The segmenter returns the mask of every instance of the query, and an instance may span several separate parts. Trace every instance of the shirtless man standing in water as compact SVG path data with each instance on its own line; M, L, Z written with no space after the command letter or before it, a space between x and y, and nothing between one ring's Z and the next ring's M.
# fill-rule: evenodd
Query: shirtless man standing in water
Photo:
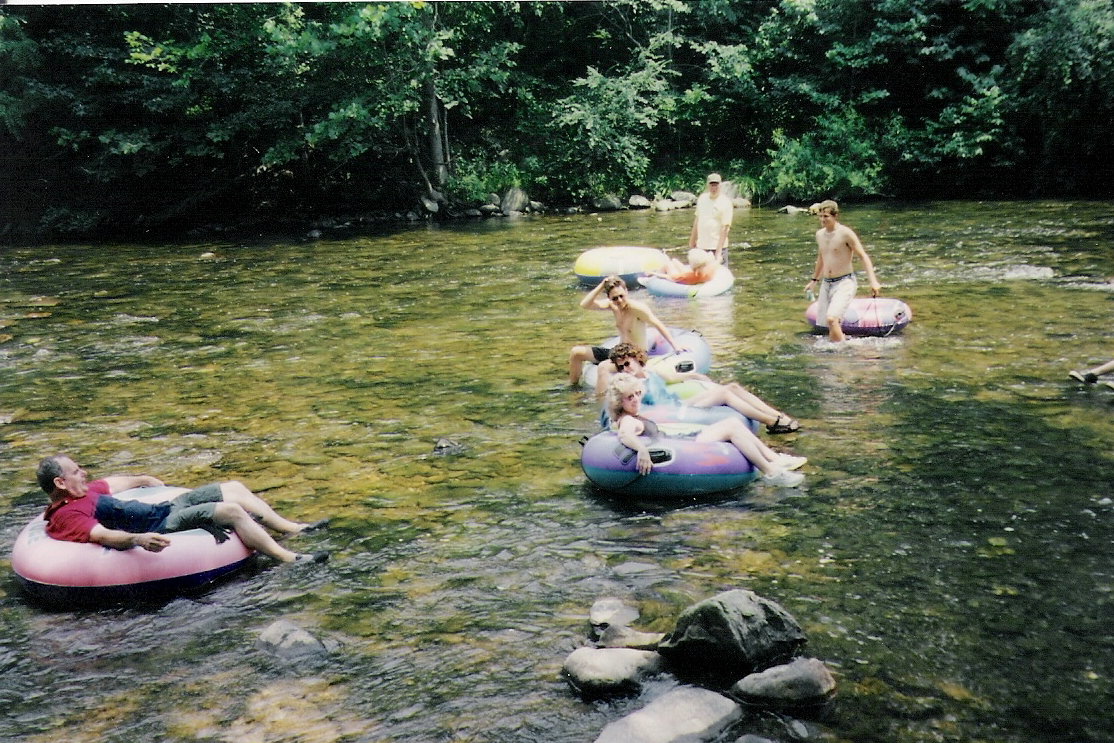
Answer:
M648 348L646 325L652 325L675 351L685 350L678 346L668 329L646 304L629 299L627 285L619 276L608 276L580 301L581 308L592 310L612 310L620 342L630 343L640 348ZM575 387L579 382L584 361L593 361L603 367L611 364L609 357L610 350L604 347L584 345L576 345L571 350L569 360L569 384Z
M839 207L834 200L825 200L817 206L821 227L816 233L818 254L812 277L804 289L808 292L819 281L822 285L819 293L817 318L825 321L829 329L829 339L833 342L840 342L846 339L841 327L841 321L857 291L857 282L852 263L856 255L862 260L870 283L871 297L877 297L881 290L872 262L855 232L838 221Z

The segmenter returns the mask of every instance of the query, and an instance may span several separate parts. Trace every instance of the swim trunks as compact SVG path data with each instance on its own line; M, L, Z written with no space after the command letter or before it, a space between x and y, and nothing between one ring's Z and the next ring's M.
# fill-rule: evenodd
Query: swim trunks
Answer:
M828 316L842 319L857 291L857 278L853 272L842 276L831 278L824 278L821 284L817 308L817 323L822 326L826 325Z

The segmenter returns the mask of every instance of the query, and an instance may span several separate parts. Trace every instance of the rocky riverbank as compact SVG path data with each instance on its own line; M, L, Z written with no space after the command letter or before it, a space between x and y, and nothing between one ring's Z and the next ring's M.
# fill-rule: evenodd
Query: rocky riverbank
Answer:
M674 629L668 634L644 633L629 626L640 616L638 610L613 597L599 600L589 612L592 644L574 650L565 660L562 672L572 688L587 700L636 695L649 702L636 711L605 726L595 743L695 743L722 739L726 735L739 735L752 743L771 740L755 733L765 733L771 715L797 739L806 723L792 718L816 719L822 717L835 693L836 682L824 662L800 655L808 640L797 621L779 605L748 590L731 590L691 606L679 616Z

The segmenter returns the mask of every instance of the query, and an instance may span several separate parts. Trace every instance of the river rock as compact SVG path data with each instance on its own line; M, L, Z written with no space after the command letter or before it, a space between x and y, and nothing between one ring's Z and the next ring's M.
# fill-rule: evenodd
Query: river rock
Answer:
M741 705L716 692L689 686L682 686L670 691L636 712L607 725L594 743L695 743L717 739L727 728L742 717Z
M615 211L623 209L622 200L617 196L612 194L607 195L594 199L592 203L594 209L600 211Z
M502 213L499 206L495 204L484 204L479 207L479 211L486 216L492 216Z
M596 601L589 610L589 620L592 627L592 636L597 637L606 629L612 625L626 626L638 619L640 615L638 609L630 606L617 597L605 597Z
M445 456L460 454L464 451L464 446L458 442L447 438L439 438L435 443L432 452L434 455Z
M298 661L324 658L330 653L329 648L318 638L289 620L277 620L267 627L260 635L256 642L257 648L286 661Z
M504 194L500 202L500 210L503 214L508 216L516 212L521 212L529 205L529 199L526 193L521 188L515 187L510 187Z
M634 194L629 197L628 202L628 206L632 208L642 209L649 208L651 204L650 200L644 196L639 194Z
M645 678L661 672L664 660L656 652L622 648L597 648L584 647L576 649L567 657L562 670L570 684L579 692L587 696L604 696L637 692Z
M661 641L664 637L664 633L652 633L642 632L623 625L609 625L599 636L598 644L602 647L611 648L629 648L643 650L656 650Z
M682 204L671 199L658 199L653 202L653 208L657 211L671 211L682 207Z
M795 619L777 604L748 590L732 590L695 604L682 613L675 628L659 645L659 651L679 670L728 674L738 678L760 668L787 661L807 642L803 631Z
M670 197L673 201L678 203L683 206L692 206L697 200L697 195L688 191L679 190L671 192Z
M749 703L775 707L794 707L820 704L828 700L834 693L836 685L833 677L823 662L815 658L799 658L787 664L775 666L758 673L750 674L734 684L728 692L734 697Z

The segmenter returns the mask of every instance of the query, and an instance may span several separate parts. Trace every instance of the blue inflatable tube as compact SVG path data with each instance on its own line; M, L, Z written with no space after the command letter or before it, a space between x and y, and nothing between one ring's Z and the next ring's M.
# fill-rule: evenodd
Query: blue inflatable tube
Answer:
M645 475L638 474L636 453L621 443L615 432L603 431L591 437L584 445L581 455L581 466L589 481L604 491L629 496L669 499L721 493L743 487L758 477L758 470L729 442L698 442L689 436L665 435L647 442L654 465L652 471Z
M725 293L733 287L735 280L733 273L726 266L720 265L713 276L709 281L697 284L681 284L665 278L654 276L645 276L639 277L638 281L653 295L665 297L694 298L717 296Z

